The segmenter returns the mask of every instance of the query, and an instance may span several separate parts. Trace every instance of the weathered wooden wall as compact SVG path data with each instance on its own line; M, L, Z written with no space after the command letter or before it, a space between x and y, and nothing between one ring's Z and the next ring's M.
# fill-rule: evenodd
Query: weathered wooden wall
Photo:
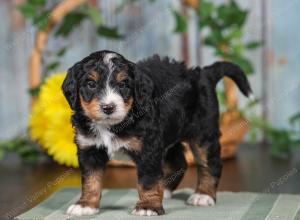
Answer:
M62 64L59 70L64 71L76 61L96 50L108 49L116 51L135 61L157 53L161 55L168 55L178 59L182 59L180 37L172 33L174 22L170 6L178 8L180 4L178 0L155 1L151 5L148 0L143 0L130 7L126 7L122 13L116 16L113 12L121 0L101 0L99 3L103 12L106 22L111 25L119 25L122 33L126 34L126 39L122 41L116 41L96 37L88 23L84 23L68 40L63 39L49 40L48 47L54 50L66 45L72 46L62 60ZM300 92L300 81L299 66L300 48L297 43L300 38L300 27L299 18L300 0L294 0L287 2L276 0L268 0L267 19L268 40L268 57L269 61L268 66L270 71L267 73L270 80L267 85L262 80L262 62L261 49L247 54L255 64L256 74L250 79L256 96L260 98L262 89L266 86L269 96L269 100L266 107L270 113L270 118L277 127L288 126L287 118L296 111L300 110L300 100L297 96ZM35 31L30 24L22 24L16 17L13 5L15 1L0 0L0 13L2 17L0 21L0 131L0 139L6 139L26 130L29 111L28 106L29 97L27 91L27 60L33 41ZM262 32L261 17L262 13L260 0L245 1L239 0L240 5L250 10L250 18L245 31L245 40L261 39ZM189 30L190 58L190 64L195 65L199 63L196 56L199 43L195 27L195 22L191 21ZM216 60L209 49L203 48L201 64L209 64ZM241 96L241 104L245 103L245 99ZM191 17L195 16L192 11L188 11ZM221 2L226 0L217 0Z
M270 52L269 56L270 64L270 70L269 74L270 78L269 93L269 104L270 118L274 124L274 125L279 127L283 126L288 127L288 118L296 112L300 112L300 49L299 45L300 33L300 16L299 12L300 8L300 1L298 0L285 1L277 0L272 0L270 3L269 17L270 31L269 37L270 43Z
M6 1L0 0L0 13L1 17L0 22L0 139L12 137L12 136L25 130L28 118L28 102L29 98L27 92L27 62L30 46L30 42L32 38L32 33L33 29L29 25L25 25L13 9L12 1Z

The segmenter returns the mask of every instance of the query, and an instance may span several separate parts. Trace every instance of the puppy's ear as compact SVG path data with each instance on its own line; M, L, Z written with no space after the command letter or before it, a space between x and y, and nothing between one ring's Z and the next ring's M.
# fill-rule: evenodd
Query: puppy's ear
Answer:
M144 73L143 72L140 68L138 68L136 64L131 63L131 67L129 67L133 70L134 82L134 99L138 107L142 108L149 107L149 105L151 105L153 100L152 100L154 88L154 85L152 79Z
M78 85L76 75L75 68L74 66L69 69L62 85L62 90L72 110L74 110L76 105L78 93Z

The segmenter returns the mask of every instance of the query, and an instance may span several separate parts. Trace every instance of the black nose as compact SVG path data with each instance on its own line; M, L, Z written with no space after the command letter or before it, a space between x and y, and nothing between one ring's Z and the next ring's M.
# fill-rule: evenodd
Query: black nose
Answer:
M103 106L101 107L104 113L108 115L113 113L115 111L116 105L112 103L108 104L101 105Z

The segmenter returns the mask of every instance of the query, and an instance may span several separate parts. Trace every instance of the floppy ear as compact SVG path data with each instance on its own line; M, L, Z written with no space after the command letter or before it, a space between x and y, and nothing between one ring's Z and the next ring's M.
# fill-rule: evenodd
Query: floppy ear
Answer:
M78 93L76 73L75 72L75 68L74 66L69 69L62 85L62 89L63 93L67 100L72 110L74 110L76 105Z
M143 74L142 70L137 67L136 64L131 64L131 68L133 68L134 82L134 99L137 105L142 108L148 107L152 104L153 98L154 85L152 79L144 73Z

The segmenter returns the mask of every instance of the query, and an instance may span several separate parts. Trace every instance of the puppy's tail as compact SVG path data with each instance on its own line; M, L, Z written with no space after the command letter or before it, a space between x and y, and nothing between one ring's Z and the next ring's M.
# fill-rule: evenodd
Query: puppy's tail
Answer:
M217 62L209 66L203 68L203 73L210 81L215 87L219 80L225 76L226 76L232 79L236 84L244 95L250 98L253 98L252 91L248 80L245 74L242 69L238 66L230 62Z

